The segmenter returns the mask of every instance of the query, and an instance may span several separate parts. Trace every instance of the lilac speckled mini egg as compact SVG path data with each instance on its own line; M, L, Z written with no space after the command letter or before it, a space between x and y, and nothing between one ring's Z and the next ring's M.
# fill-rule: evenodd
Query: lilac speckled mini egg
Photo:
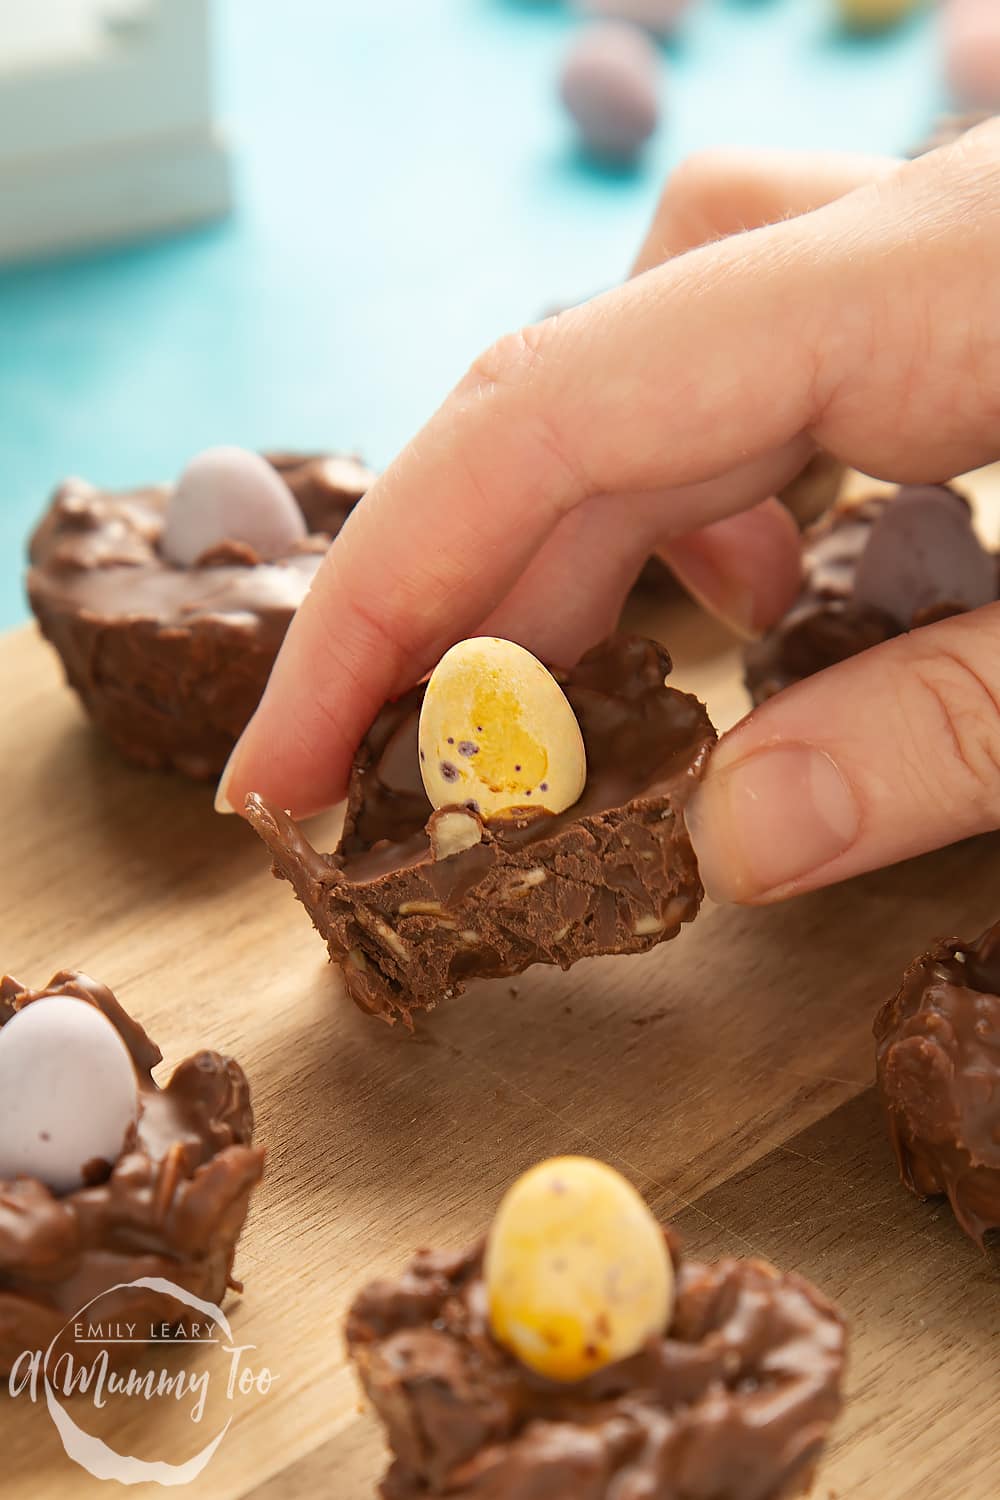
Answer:
M946 73L950 90L956 102L963 107L981 109L1000 109L1000 0L950 0L944 15L944 44Z
M589 27L579 36L564 63L560 83L561 98L577 126L584 145L595 155L610 160L630 160L653 133L659 121L662 60L656 48L644 31L624 23L610 22Z

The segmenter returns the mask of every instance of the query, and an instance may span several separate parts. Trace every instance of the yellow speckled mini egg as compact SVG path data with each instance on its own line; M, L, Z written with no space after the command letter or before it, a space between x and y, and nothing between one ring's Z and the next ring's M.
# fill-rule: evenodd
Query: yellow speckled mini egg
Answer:
M878 30L900 22L923 4L925 0L836 0L839 15L845 25L854 30Z
M458 643L443 656L428 681L420 716L419 733L420 769L427 795L434 808L467 803L485 818L519 808L536 808L558 814L580 798L586 779L586 759L580 728L569 702L551 674L529 651L514 643L494 637L476 637Z
M496 1339L533 1370L556 1381L573 1382L636 1352L650 1338L662 1334L668 1325L673 1303L673 1266L661 1228L634 1187L609 1166L590 1158L569 1156L548 1160L521 1176L503 1199L488 1238L484 1270L491 1326Z

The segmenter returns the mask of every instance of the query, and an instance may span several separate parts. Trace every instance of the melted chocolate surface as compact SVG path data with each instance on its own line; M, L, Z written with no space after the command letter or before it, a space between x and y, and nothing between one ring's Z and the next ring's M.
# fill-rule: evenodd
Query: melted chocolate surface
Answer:
M484 822L475 816L477 842L450 857L435 858L431 837L431 809L418 772L417 727L423 688L417 688L381 711L355 757L342 838L335 854L319 855L289 817L257 796L247 800L247 817L273 852L276 873L291 882L344 974L349 994L362 1008L392 1021L461 991L469 979L517 974L536 961L568 965L591 954L643 951L675 933L696 914L703 893L681 813L703 771L716 734L700 701L666 686L671 660L661 646L621 635L596 647L569 673L557 674L580 723L587 756L587 782L578 804L560 815L526 811Z
M890 496L883 495L837 507L805 535L803 550L804 587L796 603L769 633L745 649L745 681L754 703L760 703L791 684L905 632L995 600L1000 594L997 557L981 545L972 530L970 509L965 498L947 486L909 486Z
M903 1183L919 1196L947 1195L960 1226L981 1246L988 1231L1000 1228L1000 925L998 921L971 945L952 938L938 944L909 967L898 993L881 1008L875 1022L878 1086Z
M250 548L236 541L224 543L191 567L175 567L159 550L171 486L159 485L122 493L104 492L73 478L60 487L31 542L28 593L40 626L61 657L68 678L93 718L129 760L156 770L171 767L202 780L216 776L257 705L288 626L333 538L374 477L359 460L349 456L270 454L268 459L289 485L311 533L286 557L263 563Z
M348 1316L347 1339L366 1392L384 1425L395 1461L382 1484L384 1500L440 1496L481 1500L607 1500L626 1495L660 1500L777 1500L807 1491L828 1432L840 1409L846 1338L843 1317L804 1278L781 1274L762 1261L725 1260L713 1266L685 1260L671 1242L677 1271L677 1296L670 1328L636 1355L575 1384L561 1385L536 1375L494 1341L489 1328L480 1244L461 1254L420 1252L396 1281L376 1281L358 1296Z
M706 717L699 700L664 687L671 668L668 654L637 637L619 637L590 653L572 673L554 671L580 724L587 756L587 779L581 798L570 808L559 814L521 809L517 815L485 821L484 826L496 841L515 847L550 838L582 818L616 808L641 795L652 796L689 768L693 749L700 749L706 740ZM395 851L417 836L422 856L430 847L425 830L432 810L421 780L418 753L418 725L424 689L422 685L382 711L366 738L367 763L358 778L358 795L351 797L339 851L344 872L366 878L373 865L368 858L376 848L390 861L397 857Z

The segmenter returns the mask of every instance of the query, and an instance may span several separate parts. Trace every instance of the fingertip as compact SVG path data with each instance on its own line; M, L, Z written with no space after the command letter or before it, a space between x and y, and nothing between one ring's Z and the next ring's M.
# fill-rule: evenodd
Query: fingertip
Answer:
M800 592L802 575L800 534L792 516L778 500L771 498L742 513L725 518L669 543L660 550L686 588L704 605L742 635L750 638L765 631L785 613Z
M717 905L729 904L738 900L731 881L727 879L724 861L717 836L717 809L712 794L703 784L696 791L684 810L685 823L697 862L699 875L707 897Z
M856 792L833 755L805 741L768 742L742 758L710 771L688 809L688 827L707 893L717 902L768 903L820 882L821 872L853 847L861 829L861 813Z
M217 786L214 806L217 813L224 816L238 815L244 818L247 799L255 794L278 806L297 821L327 812L343 798L346 775L338 775L340 758L321 753L325 743L319 725L293 738L282 731L281 719L258 711L234 750ZM301 738L301 752L294 748Z
M243 740L242 735L229 756L217 783L214 801L214 809L217 814L224 816L231 816L235 814L237 809L232 800L230 790L235 776L237 759Z

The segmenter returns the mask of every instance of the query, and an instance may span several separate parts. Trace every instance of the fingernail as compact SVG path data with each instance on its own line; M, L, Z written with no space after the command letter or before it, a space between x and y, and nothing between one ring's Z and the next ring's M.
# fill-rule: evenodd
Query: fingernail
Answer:
M690 803L686 816L706 891L716 901L750 902L787 893L850 848L860 831L860 812L854 793L833 759L825 752L804 744L770 746L709 775Z
M241 741L238 741L227 761L219 780L215 796L214 807L216 813L224 815L233 815L236 811L228 795L228 790L232 780L235 762Z
M687 545L685 538L671 544L668 555L678 569L683 585L698 602L722 618L735 631L746 638L759 634L759 625L756 619L756 599L753 589L743 581L730 575L715 565L702 548L694 543Z
M758 604L753 589L718 572L714 586L702 589L685 579L686 584L698 603L715 613L733 632L747 640L753 640L761 634L761 627L757 617Z

